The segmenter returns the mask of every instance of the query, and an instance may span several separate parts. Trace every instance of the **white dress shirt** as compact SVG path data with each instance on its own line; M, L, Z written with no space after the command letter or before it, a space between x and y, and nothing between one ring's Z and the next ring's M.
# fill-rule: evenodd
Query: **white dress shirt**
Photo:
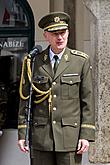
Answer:
M52 49L50 47L49 54L50 59L51 63L53 69L55 61L54 56L55 55L59 56L58 57L58 64L60 62L63 54L65 50L65 48L61 53L57 54L53 53Z

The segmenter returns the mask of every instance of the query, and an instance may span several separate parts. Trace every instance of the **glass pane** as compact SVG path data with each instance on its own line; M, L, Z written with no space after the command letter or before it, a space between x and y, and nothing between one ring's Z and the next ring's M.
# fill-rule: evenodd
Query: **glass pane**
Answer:
M10 82L14 82L20 79L20 74L22 62L23 58L26 53L27 51L28 53L28 38L26 37L19 37L13 38L15 37L11 38L11 37L9 38L0 38L0 70L3 71L3 69L6 73L5 74L7 74L8 69L5 69L5 68L7 64L5 65L1 65L4 63L1 61L5 61L3 62L5 63L7 59L7 63L9 58L10 60L10 56L13 61L11 65L11 69L10 74L12 75L9 75L10 81ZM2 79L2 77L3 76L4 81L6 80L4 78L6 77L7 80L8 78L7 76L4 77L4 73L2 72L0 72L1 74L2 76L1 76L0 76L1 78L0 79Z
M0 114L2 109L4 117L3 128L17 128L17 117L19 106L19 86L21 70L22 63L24 55L27 53L28 49L28 37L8 37L4 38L0 38L0 89L3 91L0 91ZM4 103L5 101L5 104L1 104Z
M19 1L15 0L0 0L0 27L23 27L28 26L28 23L26 15L24 11L23 10L23 9L18 2L20 1L18 0Z

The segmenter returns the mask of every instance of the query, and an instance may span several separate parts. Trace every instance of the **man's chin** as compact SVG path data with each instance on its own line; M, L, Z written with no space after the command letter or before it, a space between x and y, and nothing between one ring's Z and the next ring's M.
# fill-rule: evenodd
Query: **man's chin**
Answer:
M60 50L60 51L64 49L64 46L60 45L61 46L57 46L58 50Z

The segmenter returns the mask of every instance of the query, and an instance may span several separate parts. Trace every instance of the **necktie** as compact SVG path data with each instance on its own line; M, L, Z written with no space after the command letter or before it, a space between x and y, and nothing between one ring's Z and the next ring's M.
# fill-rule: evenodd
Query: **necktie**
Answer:
M58 66L58 56L56 55L54 55L54 59L55 59L53 70L54 70L54 74L55 74Z

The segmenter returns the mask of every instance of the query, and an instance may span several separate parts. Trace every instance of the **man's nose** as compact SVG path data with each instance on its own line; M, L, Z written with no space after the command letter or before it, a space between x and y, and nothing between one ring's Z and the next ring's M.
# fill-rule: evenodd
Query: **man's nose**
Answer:
M57 35L58 39L62 38L62 36L63 35L59 34Z

